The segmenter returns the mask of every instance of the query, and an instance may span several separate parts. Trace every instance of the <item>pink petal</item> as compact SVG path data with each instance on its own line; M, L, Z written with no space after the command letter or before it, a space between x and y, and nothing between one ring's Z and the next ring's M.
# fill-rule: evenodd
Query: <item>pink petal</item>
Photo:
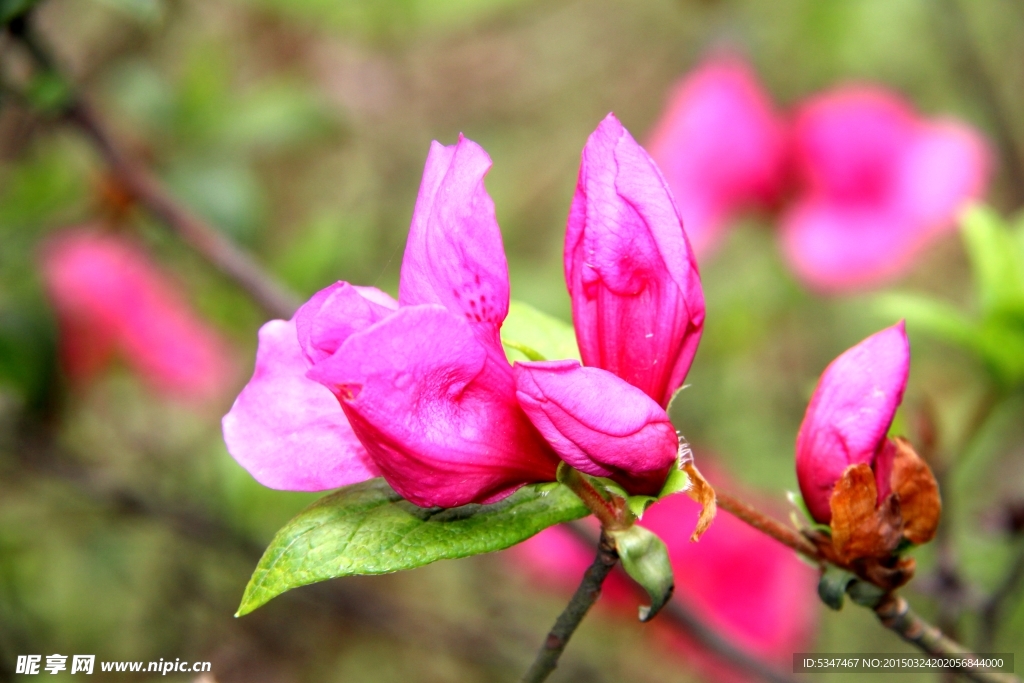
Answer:
M69 230L50 240L43 253L43 273L61 325L61 343L63 360L72 379L82 381L97 373L116 351L155 389L170 396L191 400L211 399L225 390L234 370L226 345L216 332L194 314L175 283L157 268L140 248L126 239L84 228Z
M909 344L902 321L869 337L836 358L823 373L808 407L796 441L796 471L802 494L813 517L822 524L831 520L830 498L835 485L848 465L862 463L874 464L876 454L884 447L888 430L903 396L909 373Z
M697 266L666 185L652 160L613 116L609 115L589 138L583 153L577 189L568 220L565 248L566 278L573 305L574 324L584 364L609 370L645 392L664 407L682 384L697 348L704 319L704 303Z
M473 502L494 502L526 483L553 480L557 460L516 403L510 368L504 359L497 361L464 318L438 305L404 306L384 320L350 336L335 355L315 365L308 374L336 394L354 429L389 482L402 496L420 506L452 507Z
M493 203L484 186L484 177L492 164L490 158L480 146L460 135L458 145L446 147L434 141L428 156L414 212L401 271L399 299L402 306L435 303L472 322L485 324L497 341L497 331L508 313L509 297L509 278L500 231L495 216Z
M330 489L362 481L379 475L379 471L354 433L334 396L323 386L304 377L310 365L299 347L294 321L273 320L261 327L254 374L221 423L229 453L260 483L271 488L300 491L316 491Z
M516 363L514 367L517 395L520 404L534 425L565 462L588 474L615 479L632 493L654 495L660 490L677 456L678 438L666 412L643 392L610 373L598 368L583 368L575 360L563 361Z
M387 294L371 287L357 287L344 282L338 282L318 292L297 311L294 318L297 332L298 343L309 362L314 363L332 355L351 334L384 318L398 308L398 303Z
M989 153L980 137L971 128L952 122L931 122L918 118L909 106L895 95L877 88L848 86L813 98L800 109L795 128L796 162L805 186L801 195L783 221L783 248L796 274L810 286L823 292L838 292L880 285L906 272L926 246L938 236L952 229L956 216L965 203L983 192L987 179Z
M694 251L701 257L711 252L720 240L726 222L735 210L751 206L766 206L777 198L785 178L787 142L785 126L748 65L738 58L727 56L706 61L674 86L667 105L651 135L648 149L668 181Z

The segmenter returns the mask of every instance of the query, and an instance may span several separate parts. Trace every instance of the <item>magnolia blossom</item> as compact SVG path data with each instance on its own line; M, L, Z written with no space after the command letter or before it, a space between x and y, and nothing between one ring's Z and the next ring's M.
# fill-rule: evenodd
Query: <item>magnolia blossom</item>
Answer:
M903 395L909 372L909 345L903 321L869 337L836 358L823 373L809 404L796 441L796 466L798 482L806 505L816 521L827 524L832 516L830 501L836 484L848 466L861 463L870 465L875 474L879 502L889 495L894 447L887 434Z
M705 623L751 654L783 664L791 660L792 653L808 646L814 627L817 609L815 593L817 573L798 559L789 549L729 515L720 515L698 544L689 542L688 530L698 514L699 505L681 494L662 499L648 510L639 524L652 530L666 543L675 576L682 578L676 585L676 598L694 610ZM570 594L593 559L593 548L563 527L552 527L509 551L538 583ZM668 646L683 655L687 664L696 664L715 680L735 680L727 669L681 633L659 619L653 623ZM638 594L633 584L616 572L605 582L602 603L613 607L616 613L634 619Z
M951 229L956 216L965 203L981 193L986 183L989 157L985 144L974 130L954 121L920 119L906 102L890 92L867 86L847 86L812 98L798 110L794 127L795 164L802 185L799 197L784 217L782 233L783 249L796 274L809 285L822 291L833 292L881 284L905 272L919 252L937 237Z
M672 89L665 109L651 134L648 148L664 174L673 193L695 251L700 257L710 253L720 240L727 222L736 210L748 207L765 207L775 202L784 184L788 149L786 128L767 95L762 90L752 70L737 57L726 56L711 59L686 76Z
M482 183L491 161L478 145L461 137L456 146L432 145L426 164L402 267L398 302L378 290L337 283L313 296L290 321L272 321L263 327L254 375L222 423L230 453L260 481L273 488L320 491L382 475L400 495L418 505L451 507L473 502L493 502L529 482L554 480L557 458L517 404L512 368L505 358L497 332L509 309L508 271L492 202Z
M73 382L80 383L92 378L117 355L158 391L174 397L193 400L205 400L220 394L231 379L232 365L226 347L217 334L193 313L176 285L154 265L141 248L127 239L86 226L63 231L48 241L42 253L42 268L47 292L53 304L59 324L61 361L68 376Z
M613 478L632 493L657 494L677 456L678 440L665 410L675 391L682 385L699 343L704 317L704 303L697 267L669 190L653 161L611 113L590 136L583 152L579 178L568 221L565 246L565 272L573 307L574 326L585 369L572 360L560 363L517 363L516 384L520 403L537 428L565 461L587 474Z

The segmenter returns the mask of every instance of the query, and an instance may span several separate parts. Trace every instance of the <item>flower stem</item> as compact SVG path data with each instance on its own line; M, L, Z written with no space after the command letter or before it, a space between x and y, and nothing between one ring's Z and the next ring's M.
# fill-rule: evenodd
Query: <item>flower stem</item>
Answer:
M873 609L882 624L899 635L905 640L928 654L939 656L962 655L972 655L971 651L946 636L937 628L924 620L912 610L904 598L895 594L889 594ZM959 674L978 683L1003 683L1020 682L1019 678L1010 674L956 670Z
M812 560L821 563L824 559L816 547L800 533L795 530L720 489L716 489L718 506L759 531L771 537Z
M546 680L556 667L559 659L569 640L590 608L596 601L600 595L602 584L618 561L618 555L610 538L602 531L596 557L585 573L582 581L567 606L559 616L546 638L532 665L522 679L522 683L540 683Z

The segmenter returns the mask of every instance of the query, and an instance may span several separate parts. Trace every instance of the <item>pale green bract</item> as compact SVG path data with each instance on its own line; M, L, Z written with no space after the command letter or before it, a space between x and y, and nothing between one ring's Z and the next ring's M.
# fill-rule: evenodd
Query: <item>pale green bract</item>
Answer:
M349 486L319 500L294 518L276 534L249 581L236 616L247 614L277 596L293 588L341 576L389 573L413 568L444 559L454 559L508 548L555 524L580 518L589 513L579 498L564 486L556 483L528 485L493 505L473 504L450 509L418 507L401 498L384 480L379 478Z

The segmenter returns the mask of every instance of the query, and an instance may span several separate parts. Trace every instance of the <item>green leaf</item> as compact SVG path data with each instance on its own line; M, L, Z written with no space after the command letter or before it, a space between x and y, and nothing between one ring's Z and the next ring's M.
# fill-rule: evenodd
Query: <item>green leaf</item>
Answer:
M651 606L641 606L639 612L640 620L645 622L651 620L669 600L674 590L674 579L667 549L663 541L651 531L643 527L635 525L625 530L614 530L606 532L614 541L624 569L633 579L645 589L652 601Z
M506 347L506 354L510 362L518 360L533 360L526 354L518 349L525 348L547 360L580 359L574 330L571 325L521 302L511 301L509 313L501 329L501 338Z
M1024 305L1024 262L1014 234L1002 218L992 208L974 205L963 214L961 233L967 253L971 263L981 308L986 315L1003 310L1020 310Z
M876 301L876 306L881 314L888 318L905 318L910 331L921 331L948 342L970 350L976 350L974 339L978 325L966 315L951 305L924 296L906 293L891 293L879 297Z
M819 596L826 605L834 610L840 610L843 604L846 590L856 579L855 575L830 564L819 579L818 590Z
M549 526L583 517L589 512L579 499L564 486L553 484L529 485L497 503L486 505L475 504L449 509L417 507L402 498L379 478L344 488L319 500L292 520L278 532L265 552L246 588L237 616L247 614L280 594L297 587L341 576L388 573L418 567L438 560L459 558L503 549L525 540Z

